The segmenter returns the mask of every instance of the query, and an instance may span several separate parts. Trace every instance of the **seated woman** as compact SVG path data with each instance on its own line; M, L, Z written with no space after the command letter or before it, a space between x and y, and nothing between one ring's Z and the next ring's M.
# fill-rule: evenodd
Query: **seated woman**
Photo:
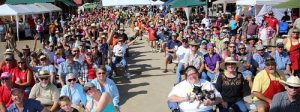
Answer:
M216 84L216 88L221 94L223 99L221 104L218 105L220 112L229 112L229 109L230 107L234 109L234 111L239 112L248 112L248 111L243 99L243 91L242 93L244 80L242 73L236 72L238 61L237 61L232 57L227 57L225 60L225 62L221 64L221 68L224 68L224 72L220 74L217 80Z
M66 81L67 85L64 85L61 90L60 95L61 96L68 96L70 100L73 105L71 106L75 107L79 107L77 108L85 106L87 101L86 99L86 95L84 91L82 86L78 83L75 82L77 82L77 78L76 77L73 73L69 73L66 77Z
M16 75L16 79L15 83L18 87L23 89L24 90L25 90L26 95L29 95L31 89L34 85L35 83L32 70L28 67L27 66L25 59L21 59L18 61L18 65L20 72Z
M105 93L102 93L98 90L97 90L96 86L92 83L89 82L84 85L84 89L87 94L90 98L86 106L86 112L115 112L114 106L112 102L112 100L109 94L110 93L103 92Z

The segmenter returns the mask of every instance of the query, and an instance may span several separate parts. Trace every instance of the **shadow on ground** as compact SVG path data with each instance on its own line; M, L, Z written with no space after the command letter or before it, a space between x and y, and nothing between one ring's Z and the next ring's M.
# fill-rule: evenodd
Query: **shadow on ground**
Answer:
M120 103L118 104L122 105L129 99L138 95L142 94L146 94L149 92L146 90L137 91L133 92L129 92L130 89L136 88L142 86L147 86L150 84L146 82L143 83L135 84L128 84L118 85L118 87L120 94Z

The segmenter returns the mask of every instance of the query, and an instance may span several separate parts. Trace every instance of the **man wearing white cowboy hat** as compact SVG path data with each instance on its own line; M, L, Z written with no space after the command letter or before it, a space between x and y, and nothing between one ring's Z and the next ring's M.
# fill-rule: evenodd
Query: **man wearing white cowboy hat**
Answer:
M273 97L271 106L270 111L271 112L298 112L300 109L300 97L299 93L300 83L300 79L296 76L292 76L288 78L287 81L281 81L281 84L285 86L286 91L278 93Z
M46 70L41 70L37 76L39 80L39 83L37 83L33 86L29 95L30 100L31 99L34 99L39 101L46 107L51 111L54 112L57 108L58 104L59 92L57 88L54 84L50 83L50 75L48 71Z

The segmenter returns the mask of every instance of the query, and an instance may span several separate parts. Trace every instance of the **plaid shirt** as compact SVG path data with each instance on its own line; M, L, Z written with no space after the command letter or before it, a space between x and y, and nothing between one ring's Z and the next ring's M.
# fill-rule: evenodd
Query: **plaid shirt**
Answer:
M66 61L64 62L63 62L59 64L58 73L59 76L63 76L63 79L65 79L65 77L68 73L72 73L78 77L78 78L82 78L81 69L82 66L79 62L75 61L71 64L67 63L67 61Z
M85 62L84 62L82 68L81 67L82 71L81 69L82 73L83 78L82 76L84 82L87 83L85 82L89 82L88 79L88 74L89 76L88 69L89 71L88 64ZM92 68L94 69L98 68L97 64L95 63L94 62ZM95 70L95 72L96 72L96 71Z

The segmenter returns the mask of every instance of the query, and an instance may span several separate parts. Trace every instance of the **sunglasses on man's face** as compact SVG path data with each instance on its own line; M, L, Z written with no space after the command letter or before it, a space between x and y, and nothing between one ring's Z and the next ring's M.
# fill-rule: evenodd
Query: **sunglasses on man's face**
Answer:
M299 89L299 87L288 86L288 88L293 89Z
M14 61L10 59L6 59L6 61L11 62L9 61Z
M40 80L48 80L48 78L40 78Z
M70 82L74 81L75 83L76 79L74 78L72 79L68 79L68 82Z
M92 89L90 86L89 88L83 90L86 92L86 93Z

